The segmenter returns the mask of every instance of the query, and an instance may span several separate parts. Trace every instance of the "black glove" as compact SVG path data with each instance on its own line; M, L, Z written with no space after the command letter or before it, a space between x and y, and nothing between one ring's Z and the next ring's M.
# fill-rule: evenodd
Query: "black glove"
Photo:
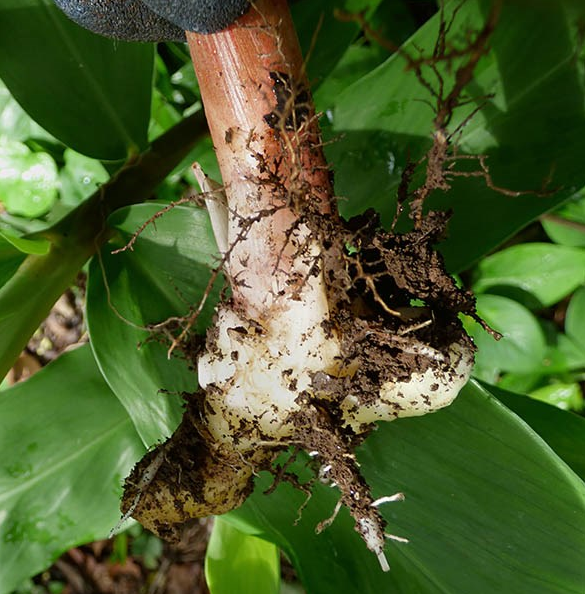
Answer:
M185 30L201 33L211 33L223 30L249 9L249 0L142 0L145 5L164 18Z
M216 32L226 27L249 9L249 0L55 0L56 5L74 21L83 27L101 35L123 40L152 42L161 41L185 41L185 30L206 33Z

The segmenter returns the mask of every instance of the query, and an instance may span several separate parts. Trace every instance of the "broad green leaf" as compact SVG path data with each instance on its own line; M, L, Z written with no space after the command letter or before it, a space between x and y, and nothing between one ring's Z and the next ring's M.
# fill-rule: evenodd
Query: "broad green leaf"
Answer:
M346 10L352 12L361 12L370 17L382 0L328 0L317 2L310 0L302 0L291 5L291 11L301 46L304 54L307 58L307 70L309 79L313 85L318 86L325 76L329 74L359 31L355 23L345 22L335 16L335 9Z
M503 371L529 373L541 370L546 350L546 343L543 331L534 315L527 309L515 301L505 297L485 294L478 296L477 301L478 312L482 319L494 329L504 335L498 342L476 324L468 327L479 349L475 359L480 367L487 367L492 366Z
M274 544L242 532L220 517L214 520L214 525L207 549L205 560L205 571L206 581L211 594L279 594L280 576L280 562L278 549Z
M365 44L354 44L349 47L334 69L327 77L322 84L318 86L314 94L314 99L317 110L325 113L328 118L332 115L330 109L334 104L340 93L348 86L369 72L380 63L380 52L376 46ZM322 125L327 126L328 120L322 119Z
M25 254L29 254L44 255L48 253L50 249L50 243L48 240L40 239L28 239L16 236L6 232L0 231L0 237L12 245L21 252Z
M76 208L57 221L47 221L35 230L44 237L48 236L54 239L49 253L43 256L30 255L0 290L0 377L4 377L32 334L46 317L55 301L73 282L79 271L86 261L107 238L104 234L107 230L105 218L109 213L123 206L148 199L155 188L186 155L196 140L203 133L202 114L195 114L181 122L155 141L137 160L120 169L116 176ZM42 278L42 291L38 285Z
M389 49L372 42L365 37L360 38L348 47L333 69L329 68L324 72L325 79L316 86L312 80L314 90L313 95L317 111L325 113L328 119L322 118L321 125L327 128L332 114L331 109L335 104L340 93L346 88L364 76L387 59L390 54ZM350 14L360 14L366 16L370 27L383 39L391 40L391 44L401 44L416 31L417 27L409 6L403 2L374 2L378 5L373 12L374 6L367 6L368 2L358 1L354 3L350 0L345 2L345 7L339 6ZM423 6L424 1L417 6L418 10L429 12L429 17L436 11L436 7L430 2L426 1L427 7ZM335 36L329 33L330 38ZM321 30L326 26L325 22ZM337 39L336 44L341 40Z
M47 153L33 153L26 145L19 142L5 140L0 142L0 201L8 213L33 218L39 217L47 212L56 200L58 192L58 176L57 167L53 159Z
M550 215L545 215L541 220L542 226L551 240L559 244L574 247L585 247L585 191L582 190L572 197L572 200Z
M525 373L512 371L499 378L499 372L493 380L498 386L516 393L528 393L553 381L566 380L566 378L585 369L585 348L564 333L559 332L553 323L539 319L539 325L545 335L546 347L540 368L535 367L534 371ZM484 357L480 357L480 363L485 365ZM476 375L483 378L483 374Z
M85 156L70 149L66 149L64 153L65 165L60 172L61 188L61 203L66 206L76 206L91 195L104 183L109 179L109 175L103 165L97 160Z
M529 222L559 204L585 183L585 172L580 157L585 151L585 127L583 71L577 64L573 42L576 20L567 16L562 2L546 2L528 11L521 3L506 2L490 45L492 51L480 61L466 94L473 101L456 112L450 126L453 131L479 106L484 105L456 137L460 155L485 154L494 185L517 191L539 190L550 175L550 188L561 188L556 193L542 197L532 195L509 197L490 189L481 178L457 178L448 194L434 193L428 207L453 210L448 239L441 245L450 269L457 271L465 268ZM350 86L338 97L332 116L334 142L326 150L336 169L336 188L342 212L349 216L373 206L381 212L384 224L388 224L394 216L396 191L408 158L416 161L429 148L434 114L429 104L432 98L398 53L383 64ZM451 42L461 47L464 36L460 32L481 29L490 1L470 0L461 6L451 31ZM418 47L430 56L437 39L439 17L435 16L415 33L403 48L418 57ZM436 77L428 67L423 73L436 86ZM451 89L452 75L442 70L447 79L447 89ZM447 11L448 21L450 7L459 6L459 2L450 2Z
M530 294L536 301L537 307L547 307L556 303L572 292L585 281L585 249L574 248L546 243L525 243L508 248L483 259L477 267L473 289L475 293L505 291L507 287L515 287Z
M215 245L205 211L186 207L176 207L145 228L132 248L117 254L110 254L113 249L125 247L139 227L157 215L166 206L152 203L121 209L110 217L109 224L117 232L115 240L101 251L101 261L96 257L91 261L87 292L87 321L93 350L103 375L128 412L145 444L150 446L171 434L182 417L181 391L193 392L197 387L195 372L191 368L195 362L180 358L178 352L168 361L167 354L170 343L161 332L152 334L142 329L148 324L160 323L173 316L185 316L191 304L197 305L205 291L212 268L217 262ZM199 319L197 327L202 330L209 321L216 296L215 291Z
M564 410L582 411L583 407L583 395L580 387L578 383L565 383L557 382L540 388L530 392L530 397L541 401Z
M585 285L576 291L571 300L567 308L565 323L566 334L585 351Z
M544 229L548 236L553 242L570 247L578 247L585 248L585 222L576 224L570 219L560 216L556 216L553 218L546 218L541 221Z
M503 390L495 386L486 386L487 389L510 409L527 423L538 433L555 452L558 456L564 460L578 476L585 481L585 458L582 453L585 449L585 418L572 412L568 412L533 399L527 396Z
M143 451L143 447L126 413L101 377L88 345L60 357L27 381L0 393L0 444L3 452L0 473L0 594L10 593L24 579L45 569L63 552L73 546L105 537L118 520L122 480Z
M35 122L30 117L20 106L12 96L4 84L0 79L0 136L4 136L15 141L25 141L32 137L50 140L53 138Z
M155 138L166 130L170 128L181 120L181 115L173 105L169 103L159 90L155 89L153 94L151 118L149 132L149 138Z
M14 97L29 115L49 132L70 147L86 155L102 159L123 159L131 152L137 152L147 147L147 132L150 110L150 94L152 79L153 45L127 43L104 38L89 32L74 24L57 8L52 0L0 0L0 76Z
M500 378L496 378L497 386L502 389L517 393L527 393L536 388L542 382L542 373L537 372L523 374L519 373L509 373L505 374Z
M559 334L557 348L560 358L564 365L564 370L569 370L573 371L585 368L585 340L578 341L575 337L564 334ZM585 335L581 334L581 338Z
M19 250L0 233L0 286L1 288L16 271L26 256Z
M433 415L381 424L358 451L358 460L376 498L401 491L407 496L403 503L388 504L380 509L389 523L388 532L411 539L409 544L389 543L386 550L392 570L385 575L353 530L353 522L344 510L321 535L314 534L315 525L332 514L336 498L333 488L317 484L297 526L293 524L305 495L282 483L271 496L261 494L272 481L263 473L253 496L243 506L228 516L239 528L267 538L282 547L293 562L307 592L428 594L440 592L445 594L511 592L515 594L580 594L585 580L585 568L580 560L585 549L585 485L525 423L472 381L451 406Z
M568 373L578 371L585 368L585 348L571 337L559 331L558 327L554 322L540 318L539 323L545 335L547 346L543 361L541 372L543 376L557 375L562 376ZM531 390L516 390L511 391L527 392Z

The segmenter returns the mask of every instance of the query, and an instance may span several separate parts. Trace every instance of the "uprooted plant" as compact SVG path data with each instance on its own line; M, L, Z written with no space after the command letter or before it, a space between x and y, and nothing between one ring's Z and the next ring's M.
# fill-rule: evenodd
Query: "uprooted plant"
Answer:
M474 348L458 317L461 312L476 317L474 297L456 285L433 246L444 236L449 214L422 210L426 198L434 189L448 190L455 161L447 126L495 25L500 5L495 2L484 29L468 37L465 47L456 52L445 45L445 29L440 32L436 55L427 62L442 83L437 65L456 68L453 90L432 86L436 115L432 147L426 155L426 181L417 189L411 190L413 173L422 160L406 167L399 193L398 210L409 200L412 229L404 234L384 231L370 211L347 222L339 218L300 53L286 1L259 1L229 29L208 35L187 34L224 183L223 191L214 189L198 170L222 259L221 266L232 292L218 307L197 365L200 390L187 396L183 421L171 439L148 453L126 481L122 510L161 536L171 539L179 527L191 518L224 513L240 505L252 491L254 474L263 469L274 473L277 481L289 478L272 465L277 455L289 448L310 452L320 465L320 473L340 491L339 505L347 506L364 541L387 571L384 547L388 535L377 505L402 498L400 493L374 501L353 452L379 421L426 414L450 404L471 375ZM425 60L408 60L420 79Z

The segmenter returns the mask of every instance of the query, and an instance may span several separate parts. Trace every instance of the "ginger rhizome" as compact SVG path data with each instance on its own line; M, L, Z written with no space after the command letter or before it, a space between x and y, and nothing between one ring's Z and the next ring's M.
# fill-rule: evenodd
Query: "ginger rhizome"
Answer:
M127 479L123 510L163 537L171 537L181 524L192 518L223 513L240 505L252 490L254 473L271 468L276 456L291 446L313 453L340 494L340 503L348 508L367 547L377 555L385 571L385 523L354 458L354 449L380 421L430 413L451 403L471 374L474 349L457 316L461 312L474 314L474 297L456 286L433 247L443 236L448 218L442 213L416 214L411 231L402 235L382 230L375 215L369 212L348 222L339 218L302 60L286 0L260 0L229 29L208 35L187 34L223 181L223 193L212 187L198 169L222 257L223 271L230 284L231 296L217 307L213 326L208 330L205 349L197 360L199 391L188 397L184 419L171 439L148 454ZM401 498L390 493L382 502Z

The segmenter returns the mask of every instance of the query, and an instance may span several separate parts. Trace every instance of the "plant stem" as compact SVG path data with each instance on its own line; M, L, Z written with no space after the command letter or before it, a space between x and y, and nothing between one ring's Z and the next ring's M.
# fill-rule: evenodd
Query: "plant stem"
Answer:
M29 255L17 271L0 290L0 334L2 338L0 345L0 379L6 375L32 335L48 314L55 302L73 282L80 269L93 251L93 246L77 244L73 250L53 245L47 255Z
M260 0L238 21L223 31L207 35L186 33L224 183L229 212L228 243L231 247L226 269L233 282L234 302L255 318L271 307L274 295L292 294L290 278L295 269L295 250L289 240L303 213L313 210L324 214L332 211L332 191L328 171L321 147L318 127L304 72L304 63L286 0Z

